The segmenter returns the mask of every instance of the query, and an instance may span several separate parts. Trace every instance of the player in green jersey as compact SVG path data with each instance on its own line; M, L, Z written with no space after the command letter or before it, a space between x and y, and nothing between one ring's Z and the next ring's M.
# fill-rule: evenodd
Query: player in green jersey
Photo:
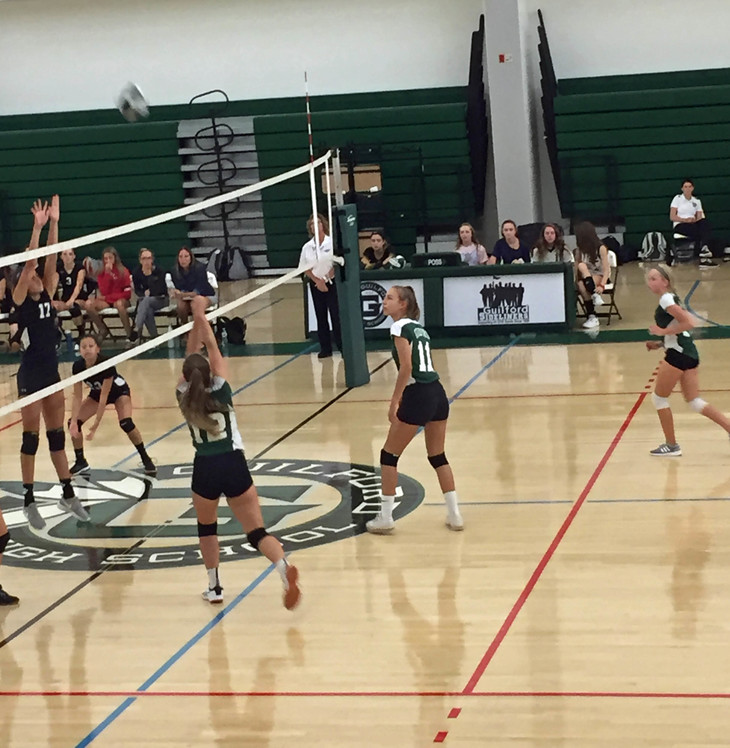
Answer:
M397 465L399 457L422 426L424 428L428 460L436 472L447 509L446 525L452 530L459 531L465 528L460 514L452 469L446 458L444 451L449 405L447 398L431 359L429 334L419 322L420 312L413 289L409 286L393 286L388 291L383 303L383 311L394 320L391 329L394 360L399 371L389 409L390 429L380 456L382 489L381 510L375 518L366 523L367 531L378 534L390 534L394 528L393 512L398 478Z
M179 406L189 427L195 449L192 482L193 504L197 515L199 540L202 558L208 574L208 586L202 598L211 603L222 603L223 597L218 570L220 553L217 532L217 507L221 495L225 495L232 512L246 533L248 542L274 564L284 584L284 604L287 609L295 608L300 598L297 568L287 562L281 543L265 529L257 491L247 466L232 400L232 390L227 380L227 364L221 353L209 322L204 318L195 320L188 341L181 379L177 389ZM204 345L209 358L197 352Z
M649 453L656 456L680 456L682 452L675 436L673 418L668 399L676 384L680 384L684 398L692 409L721 426L726 432L730 434L730 420L716 408L699 397L699 356L690 332L694 325L692 317L682 306L672 286L672 279L669 271L658 265L648 272L646 277L648 288L659 297L659 304L655 311L655 324L649 327L649 334L663 337L662 341L646 341L647 350L666 349L665 358L660 364L652 397L664 434L665 442Z

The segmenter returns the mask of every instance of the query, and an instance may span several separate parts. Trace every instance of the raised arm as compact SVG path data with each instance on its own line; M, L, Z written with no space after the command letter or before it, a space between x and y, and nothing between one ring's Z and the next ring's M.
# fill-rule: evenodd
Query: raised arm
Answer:
M46 291L52 298L58 285L57 260L57 252L46 256L43 277L43 284ZM51 246L58 243L58 226L60 218L60 201L58 195L54 195L48 208L47 212L49 223L49 228L47 240L47 246Z
M193 332L196 332L196 327L199 336L198 341L206 347L212 375L228 379L228 369L227 362L220 351L212 327L206 318L194 320L194 325Z

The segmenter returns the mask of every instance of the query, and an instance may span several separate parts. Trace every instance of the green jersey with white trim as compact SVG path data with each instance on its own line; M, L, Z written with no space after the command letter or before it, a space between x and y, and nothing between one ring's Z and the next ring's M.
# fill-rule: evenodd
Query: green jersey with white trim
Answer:
M205 456L221 454L238 450L244 451L244 447L238 427L232 400L232 391L229 383L221 377L215 376L213 380L210 392L212 398L223 406L222 412L212 413L211 416L218 426L217 432L211 432L188 423L189 428L197 455ZM189 385L186 381L178 386L176 393L179 402Z
M666 350L673 349L699 361L699 355L689 331L684 331L676 334L668 334L664 336L664 347ZM672 323L676 322L675 318L667 311L667 308L673 305L681 306L679 298L674 294L667 292L660 297L659 304L655 311L655 321L658 326L664 328L670 328Z
M409 382L428 383L439 380L439 375L434 369L431 358L430 345L430 338L427 331L419 322L407 318L403 318L393 323L390 329L392 341L392 354L396 365L400 370L400 363L394 337L404 337L411 345L412 378Z

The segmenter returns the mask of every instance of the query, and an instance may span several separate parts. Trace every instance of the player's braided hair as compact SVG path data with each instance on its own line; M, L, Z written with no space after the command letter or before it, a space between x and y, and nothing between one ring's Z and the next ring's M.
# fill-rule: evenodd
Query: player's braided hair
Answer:
M216 435L219 433L219 425L210 415L214 413L224 412L228 409L213 398L210 393L211 381L211 372L208 360L202 355L198 353L193 353L186 358L183 365L183 377L190 384L180 400L179 405L183 415L187 422L201 429Z

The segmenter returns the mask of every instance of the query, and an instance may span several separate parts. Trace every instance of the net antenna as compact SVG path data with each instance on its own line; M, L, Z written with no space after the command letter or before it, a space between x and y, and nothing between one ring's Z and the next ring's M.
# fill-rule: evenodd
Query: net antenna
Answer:
M310 102L308 84L308 75L306 69L304 72L305 96L305 100L308 138L310 161L310 171L309 171L313 221L312 227L317 255L319 255L320 245L317 215L318 215L316 195L315 176L315 165L313 149L313 137L312 132Z

